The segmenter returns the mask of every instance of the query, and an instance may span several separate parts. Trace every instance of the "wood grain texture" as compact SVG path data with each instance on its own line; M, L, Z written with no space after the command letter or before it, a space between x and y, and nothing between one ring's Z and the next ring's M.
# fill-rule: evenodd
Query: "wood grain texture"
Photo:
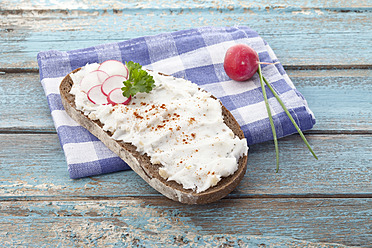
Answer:
M268 142L251 147L249 152L248 167L245 177L235 190L229 196L230 198L249 197L320 197L371 197L372 159L371 135L308 135L309 141L319 157L319 161L315 161L297 134L280 140L279 144L280 150L281 168L279 173L275 173L275 155L273 143ZM65 159L57 138L56 134L1 134L0 139L0 170L2 174L0 178L0 199L32 199L78 197L98 197L161 196L132 171L127 171L76 180L69 179Z
M359 9L371 7L369 0L353 0L349 1L345 0L315 1L308 1L302 0L298 1L288 0L283 1L273 0L251 1L240 0L230 1L223 1L219 0L215 1L199 1L191 0L179 1L157 0L150 1L148 0L139 2L131 0L125 2L117 0L103 0L99 1L95 0L91 1L85 0L57 1L59 2L52 1L22 0L3 0L2 2L7 9L12 9L16 10L21 9L96 9L110 9L133 8L138 9L159 8L194 8L207 9L212 8L216 9L233 8L275 8L284 8L288 7L297 8L335 8L339 9L343 8L350 9Z
M310 132L317 133L372 133L372 101L369 99L372 94L372 70L286 70L299 91L303 94L316 117L317 123ZM0 117L0 131L56 132L55 130L48 107L46 98L40 83L38 74L34 73L7 73L0 76L0 111L2 114Z
M20 74L12 73L0 75L0 129L3 131L16 130L40 132L55 132L54 125L51 116L46 97L43 90L39 79L39 75L35 73L22 73Z
M250 4L243 1L233 2L215 1L199 2L191 1L166 4L164 0L159 4L149 1L141 4L131 1L127 4L121 5L117 2L106 3L89 5L82 3L76 4L74 8L66 10L59 5L54 6L48 2L43 5L28 3L29 8L21 8L22 4L27 1L17 1L8 7L0 10L0 22L2 27L0 31L0 49L2 56L0 63L0 68L25 67L37 67L36 56L39 51L52 49L67 50L87 47L105 43L116 42L146 35L154 35L159 33L205 26L223 26L246 25L256 30L271 46L283 64L290 65L371 65L371 52L369 48L372 37L371 26L371 12L366 2L360 0L355 6L365 6L356 8L342 0L341 8L338 2L332 0L330 4L316 3L304 1L298 3L292 2L287 5L266 2Z
M5 245L9 244L18 245L32 244L34 246L45 244L52 246L59 244L65 247L78 246L96 247L111 246L120 247L125 245L143 247L165 246L176 247L204 246L209 247L245 247L249 245L265 247L339 247L339 245L313 244L309 242L318 242L337 243L342 245L368 247L372 242L371 229L371 222L365 222L371 215L371 209L372 199L245 199L223 200L210 205L194 206L182 205L166 199L154 199L133 198L129 199L86 201L7 201L0 203L0 225L3 229L0 233L1 242Z
M370 96L372 95L372 70L339 70L299 71L293 71L289 70L288 73L298 90L303 94L307 101L311 110L314 112L317 122L311 132L321 133L328 132L334 133L338 132L343 133L372 133L372 101Z

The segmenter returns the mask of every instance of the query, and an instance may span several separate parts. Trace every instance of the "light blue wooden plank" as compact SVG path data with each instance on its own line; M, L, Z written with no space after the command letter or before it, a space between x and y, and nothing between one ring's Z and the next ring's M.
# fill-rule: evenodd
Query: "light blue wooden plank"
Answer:
M293 8L338 8L367 8L372 6L368 0L353 0L349 1L345 0L317 1L316 0L308 1L302 0L298 1L290 0L281 1L277 0L247 1L243 0L229 1L218 0L212 1L194 1L190 0L180 1L156 0L137 1L121 1L117 0L95 1L62 1L46 1L34 0L30 1L20 0L3 0L2 2L7 9L129 9L127 8L136 9L181 8L185 9L192 8L215 8L220 9L243 8L261 8L265 9L265 7L278 8L292 7Z
M299 91L304 95L309 105L310 109L314 112L317 122L312 131L315 132L349 132L372 133L372 76L372 70L324 70L322 71L288 71L289 75Z
M46 131L51 132L55 132L55 130L46 98L39 79L39 75L36 73L24 73L20 74L9 73L0 75L0 129L3 131L16 130L20 130L41 132Z
M246 25L256 30L267 40L283 63L289 65L315 65L319 64L334 65L371 65L370 41L372 40L371 24L371 13L369 9L331 9L323 8L317 9L297 8L259 8L247 9L243 8L201 9L196 8L164 9L160 8L107 10L87 10L65 11L56 10L0 12L0 19L2 23L0 49L3 53L0 67L37 67L36 60L36 55L39 51L52 49L69 50L87 47L105 43L116 42L146 35L154 35L159 33L205 26L223 26Z
M322 195L326 197L345 196L356 197L372 195L372 160L371 135L307 135L308 140L319 157L319 161L314 160L298 135L279 140L280 158L281 164L279 173L275 173L275 154L272 142L252 146L249 150L247 171L244 178L236 189L229 197L275 197L279 196L290 197L306 197ZM74 197L115 197L146 196L161 196L132 171L127 171L76 180L69 179L65 158L56 135L42 134L0 134L0 172L0 200L29 198L34 199Z
M351 246L368 247L371 243L371 209L372 199L246 199L223 200L217 203L201 206L188 206L161 199L134 199L71 201L27 201L1 202L0 221L0 242L4 245L29 245L36 248L45 244L56 247L58 243L64 247L81 246L94 246L101 247L112 246L121 247L125 245L131 246L150 247L164 246L177 247L204 246L202 247L237 246L300 247L341 247L341 245L323 243L336 243ZM309 242L322 242L316 244Z

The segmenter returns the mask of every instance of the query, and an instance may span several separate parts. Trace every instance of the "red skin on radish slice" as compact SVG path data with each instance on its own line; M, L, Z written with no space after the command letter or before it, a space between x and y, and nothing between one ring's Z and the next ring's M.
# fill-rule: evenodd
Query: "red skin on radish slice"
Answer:
M107 96L102 93L101 89L101 85L97 85L95 86L94 86L87 92L87 96L90 101L95 104L99 104L103 105L108 104Z
M87 94L88 99L95 104L100 104L105 105L109 103L113 105L120 104L128 104L131 98L132 97L127 98L123 96L121 88L124 86L123 82L127 80L128 76L128 70L126 66L121 62L116 60L107 60L100 65L98 69L87 74L83 78L80 83L80 89Z
M99 66L98 70L101 70L105 72L110 76L117 75L121 75L128 79L128 73L129 73L127 68L122 62L115 60L108 60L104 62Z
M109 76L106 72L100 70L96 70L89 73L84 76L80 83L80 87L82 91L86 93L93 87L97 85L101 85Z
M109 93L107 99L109 104L115 105L118 104L122 104L126 105L130 102L131 98L131 96L128 98L124 97L123 94L123 90L122 92L121 88L115 88Z
M103 82L101 90L102 90L103 94L108 95L113 89L120 88L124 87L124 86L123 82L127 80L126 79L124 76L120 75L114 75L109 77Z

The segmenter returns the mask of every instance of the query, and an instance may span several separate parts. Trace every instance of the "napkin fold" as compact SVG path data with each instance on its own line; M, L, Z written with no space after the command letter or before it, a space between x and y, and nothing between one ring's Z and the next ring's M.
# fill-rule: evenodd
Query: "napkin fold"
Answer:
M70 118L66 113L62 105L58 87L62 79L73 70L89 63L100 62L111 59L138 62L146 68L190 80L220 99L226 108L230 110L240 125L247 139L248 145L264 142L272 139L272 133L260 85L259 78L257 74L250 80L246 82L237 82L230 80L224 71L223 66L224 55L227 49L234 44L243 43L252 47L259 55L260 61L272 63L279 62L269 45L254 30L240 25L239 27L206 27L159 34L160 35L141 37L116 43L104 44L86 48L68 51L60 51L54 50L40 52L37 56L41 83L45 92L55 126L67 161L70 178L79 178L129 169L131 168L93 135ZM262 65L262 72L265 77L280 96L301 130L311 129L315 123L315 118L305 99L295 87L280 63L273 65ZM278 138L286 136L297 132L290 120L269 90L266 88Z

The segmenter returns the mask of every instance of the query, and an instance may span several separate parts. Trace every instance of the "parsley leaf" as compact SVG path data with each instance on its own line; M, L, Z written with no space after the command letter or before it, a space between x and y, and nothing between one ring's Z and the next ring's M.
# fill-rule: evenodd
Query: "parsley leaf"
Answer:
M124 87L122 88L123 94L124 96L128 98L131 96L133 97L136 93L140 92L144 92L148 93L152 90L155 85L154 78L150 75L144 70L142 70L142 66L140 64L130 61L125 63L127 67L129 72L129 76L128 80L124 81Z

